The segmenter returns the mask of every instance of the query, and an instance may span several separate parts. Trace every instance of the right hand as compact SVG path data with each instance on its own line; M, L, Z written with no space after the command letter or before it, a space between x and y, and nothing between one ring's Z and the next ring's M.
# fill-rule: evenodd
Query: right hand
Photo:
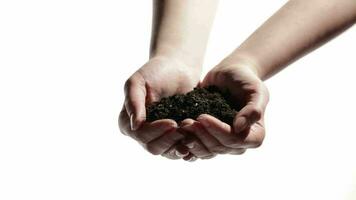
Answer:
M196 136L197 140L193 140L185 144L191 146L190 152L199 158L209 158L207 152L218 154L231 154L238 155L244 153L246 149L259 147L262 143L265 136L264 116L265 110L269 100L269 93L267 88L259 77L257 71L254 66L243 60L239 60L239 62L235 61L234 65L223 63L218 65L208 73L201 84L202 87L214 85L222 89L228 89L231 93L234 100L238 104L243 108L237 113L231 126L208 114L202 114L195 120L185 120L185 124L182 129Z
M178 127L177 123L170 119L163 119L150 122L146 122L146 110L145 106L153 102L159 101L163 97L165 97L180 93L185 93L194 89L199 83L201 68L194 68L185 64L175 59L164 57L157 57L151 59L131 76L126 82L124 87L125 93L125 101L119 117L119 126L122 133L131 137L140 143L146 150L155 155L163 155L172 159L177 159L186 156L189 152L185 149L179 149L183 147L176 144L185 137L177 131Z

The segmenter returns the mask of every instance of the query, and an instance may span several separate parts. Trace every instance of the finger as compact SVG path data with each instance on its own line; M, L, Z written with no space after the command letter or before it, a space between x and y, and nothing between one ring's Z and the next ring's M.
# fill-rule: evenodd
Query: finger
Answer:
M185 146L181 144L179 142L175 145L170 147L167 151L162 154L162 156L166 157L166 158L175 160L180 159L188 155L189 155L189 149Z
M231 132L231 127L212 116L204 114L200 117L198 117L198 121L204 126L207 131L217 139L225 146L235 149L244 148L255 148L261 145L264 138L265 131L263 125L263 119L239 134L234 134L236 133Z
M227 124L219 120L212 116L205 114L201 114L197 119L205 129L205 130L218 140L222 145L228 147L232 148L236 148L236 142L237 142L236 138L232 132L231 127Z
M130 120L126 110L125 106L120 113L119 122L120 129L125 135L129 135L130 136L141 143L145 144L159 137L164 134L164 132L174 129L178 127L177 123L173 120L169 119L164 119L158 120L151 122L144 122L140 128L138 130L132 131L130 127Z
M208 157L214 155L214 154L209 151L199 140L194 140L188 143L184 143L184 141L182 144L188 147L189 146L190 146L189 151L190 152L195 155L195 156L199 158Z
M165 133L161 136L147 143L145 146L147 150L148 151L154 155L158 155L162 154L167 151L167 150L173 146L179 141L184 138L184 136L178 132L175 129L172 130ZM182 157L186 156L185 155L181 155L177 153L177 156Z
M189 155L189 148L182 144L181 143L181 142L177 144L175 148L176 152L175 153L178 157L182 158L188 155Z
M209 71L204 78L200 85L202 87L206 87L210 85L211 82L212 84L213 80L213 79L216 73L214 72L214 68L213 70Z
M179 127L182 127L190 125L194 123L195 121L196 123L196 121L190 118L186 118L188 119L185 119L179 123Z
M178 127L176 122L172 120L167 119L157 120L153 122L148 123L148 122L143 123L139 130L133 131L129 128L129 121L127 113L124 107L120 114L120 118L119 122L120 130L125 134L130 136L142 144L146 149L146 150L155 155L161 154L172 146L184 137L183 135L175 131ZM175 159L175 157L169 154L165 157L170 157L171 159Z
M177 156L176 151L176 146L171 146L167 151L160 155L162 155L162 156L167 158L170 159L174 160L181 159L179 158L181 157ZM188 153L189 155L189 152Z
M194 124L190 126L185 126L181 128L185 130L185 131L194 133L194 134L201 142L206 148L209 152L216 154L225 154L229 152L230 148L228 147L223 146L217 139L208 132L205 129L200 123L194 123ZM193 146L195 144L193 143L191 144L187 144L187 147L189 145Z
M265 129L262 121L258 121L250 127L244 131L237 135L238 139L240 142L240 147L245 148L256 148L260 146L261 146L265 136Z
M193 162L197 160L197 158L194 154L190 153L188 153L190 154L183 158L185 161Z
M263 116L266 107L268 102L268 93L266 88L262 85L261 85L259 89L256 89L256 92L252 94L250 99L246 106L243 107L237 114L234 119L233 126L234 131L235 133L239 133L243 131L250 126L260 120Z
M202 142L203 140L204 142L204 137L206 137L208 136L213 138L210 140L209 139L208 145L209 143L213 146L208 147L210 151L218 154L227 154L240 155L242 154L247 150L243 148L232 148L224 146L216 139L208 133L205 129L202 124L196 123L195 133L199 139L200 137ZM210 143L210 141L212 140L216 140L216 143ZM206 132L201 132L204 131ZM203 115L202 117L204 117Z
M204 160L211 159L217 156L217 154L212 154L212 155L205 157L199 158Z
M235 149L231 149L233 150L229 152L229 154L234 155L240 155L245 153L246 151L246 149L242 148L237 148Z
M127 113L124 105L121 111L120 111L118 123L119 125L120 132L124 134L125 135L129 135L128 133L130 130L129 119L128 121Z
M214 154L207 149L204 144L200 141L199 140L191 130L185 129L183 128L194 125L191 122L194 120L190 120L186 123L184 123L188 125L185 125L178 130L179 132L183 132L185 136L185 138L181 141L181 145L185 147L186 149L197 157L200 158L206 157L214 155ZM191 123L189 124L187 124L187 123ZM184 157L187 155L183 156Z
M124 87L125 93L125 107L130 120L130 125L131 130L137 130L141 125L144 120L145 120L146 116L145 100L146 98L146 88L144 80L141 78L136 74L135 74L129 78L126 82Z
M141 127L138 130L134 131L128 131L130 136L136 140L144 144L146 144L160 137L165 134L165 132L171 131L177 129L177 125L175 121L167 119L163 119L161 120L157 120L153 122L148 123L148 122L143 123Z

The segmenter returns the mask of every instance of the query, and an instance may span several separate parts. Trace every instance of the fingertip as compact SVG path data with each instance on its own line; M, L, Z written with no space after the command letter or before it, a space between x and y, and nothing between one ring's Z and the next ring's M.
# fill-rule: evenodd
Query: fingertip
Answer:
M207 128L211 126L210 121L212 120L208 119L211 117L207 114L202 114L198 116L197 121L201 123L201 124Z
M130 127L132 131L135 131L139 129L145 120L145 119L141 117L137 117L136 114L132 113L131 113L129 117L130 119Z
M197 120L201 119L199 120L203 119L204 121L204 119L209 117L211 115L205 114L200 114L197 118Z
M175 120L167 119L158 119L160 120L156 120L152 122L151 121L151 125L158 125L170 128L176 128L174 129L178 128L178 126L177 122L173 121Z
M184 127L192 124L196 121L192 120L194 119L188 118L186 119L185 119L179 123L179 127Z
M233 123L234 128L234 132L238 133L246 129L248 126L249 125L247 120L246 117L240 116L241 117L236 117Z
M199 116L197 120L199 120L197 121L206 128L218 127L223 126L229 126L229 125L216 118L215 117L208 114L203 114Z

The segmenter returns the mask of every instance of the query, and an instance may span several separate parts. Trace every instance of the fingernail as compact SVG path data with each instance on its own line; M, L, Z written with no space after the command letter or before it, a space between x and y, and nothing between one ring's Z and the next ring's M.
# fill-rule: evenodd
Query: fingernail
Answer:
M245 117L240 117L236 119L235 128L236 126L236 131L239 132L245 129L247 126L248 125L247 120Z
M181 158L182 158L188 155L190 153L188 152L185 154L183 154L176 150L175 152L176 156L180 157Z
M137 127L134 120L134 115L132 112L130 115L130 127L132 131L134 131L138 128Z

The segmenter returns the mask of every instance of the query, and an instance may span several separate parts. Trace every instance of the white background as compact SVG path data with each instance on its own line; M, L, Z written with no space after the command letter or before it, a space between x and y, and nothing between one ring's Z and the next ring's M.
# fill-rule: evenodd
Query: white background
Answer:
M279 200L320 199L350 200L356 198L356 150L355 107L356 27L352 28L336 39L296 63L266 82L270 90L271 100L266 114L267 134L264 144L258 149L252 150L241 156L221 156L211 160L192 163L168 160L145 152L136 142L120 133L117 126L117 117L123 101L123 82L147 60L151 25L151 0L114 1L72 0L50 1L1 0L0 5L0 200L21 199L153 199L157 200L206 199L243 199L250 200L273 199ZM206 55L205 72L235 48L286 1L280 0L262 1L258 0L242 1L225 0L221 1Z

